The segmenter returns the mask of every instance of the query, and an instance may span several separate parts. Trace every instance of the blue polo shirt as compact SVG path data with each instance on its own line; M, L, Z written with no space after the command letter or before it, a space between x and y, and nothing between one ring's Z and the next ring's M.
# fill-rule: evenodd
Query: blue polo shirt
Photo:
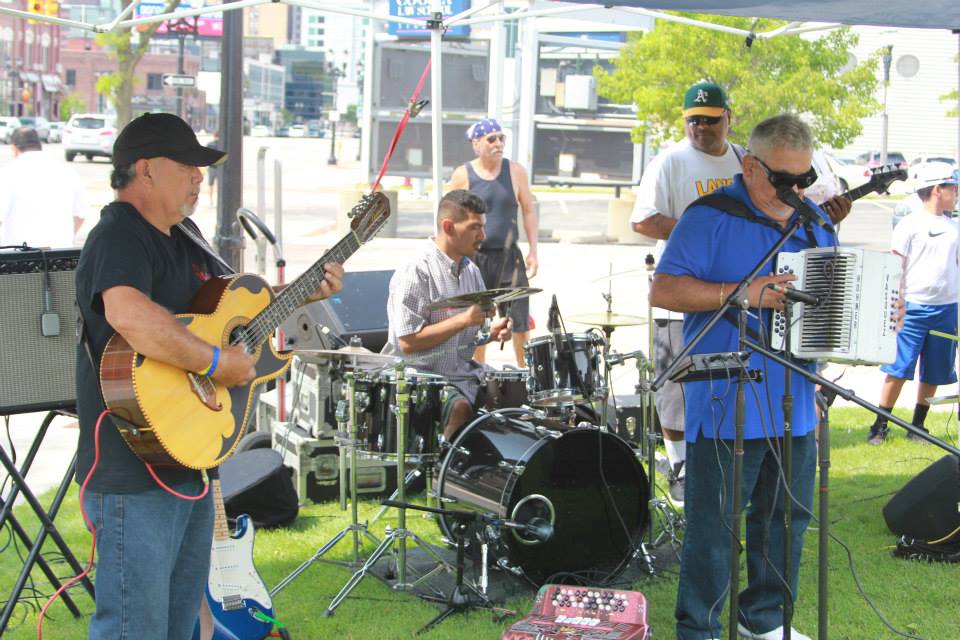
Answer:
M777 229L705 206L694 206L687 209L672 232L656 272L679 276L689 276L707 282L739 282L781 237ZM734 429L736 384L723 377L716 380L684 383L686 441L693 443L700 437L734 439ZM783 426L782 397L784 386L784 367L753 353L749 367L763 372L763 382L749 384L745 391L746 409L744 436L747 440L782 435ZM791 380L791 390L794 400L792 428L794 436L803 436L815 428L814 385L796 373ZM738 347L737 326L721 318L694 348L692 353L712 353L736 351ZM686 344L713 315L711 311L684 314L683 336ZM758 216L768 217L751 203L740 173L732 184L715 191L743 201ZM769 339L770 310L765 309L759 314L764 328L759 327L757 309L751 309L748 327ZM807 235L802 229L787 242L782 251L795 252L810 248ZM818 226L813 226L817 247L836 245L834 234ZM808 199L808 203L829 223L827 215ZM761 270L760 275L773 273L772 261Z

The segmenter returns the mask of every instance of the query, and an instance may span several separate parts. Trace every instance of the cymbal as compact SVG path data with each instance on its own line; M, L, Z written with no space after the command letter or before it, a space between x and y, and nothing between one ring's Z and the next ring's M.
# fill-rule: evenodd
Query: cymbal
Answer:
M601 313L588 313L569 316L569 320L576 323L601 327L606 326L612 327L641 325L647 323L647 319L639 316L609 312L603 312Z
M295 354L304 361L310 363L327 362L332 360L362 368L368 367L373 368L396 364L402 361L409 362L394 355L375 353L363 347L347 346L334 350L312 349L296 350Z
M448 309L464 308L474 305L486 306L500 304L527 297L542 291L543 289L527 287L515 287L511 288L497 288L457 295L436 301L424 308L428 311L434 311Z
M635 268L627 270L613 273L594 279L590 280L590 282L595 283L603 282L616 279L623 277L639 277L642 275L648 276L652 274L652 271L645 268Z

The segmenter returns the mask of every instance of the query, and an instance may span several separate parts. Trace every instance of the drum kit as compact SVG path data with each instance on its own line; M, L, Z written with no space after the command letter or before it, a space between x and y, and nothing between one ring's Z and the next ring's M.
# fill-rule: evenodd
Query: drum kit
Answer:
M479 546L483 556L480 581L469 588L484 602L488 564L541 585L560 573L586 575L595 584L614 578L636 558L653 574L651 545L669 538L677 551L678 515L674 511L657 539L650 526L651 508L662 511L667 500L657 500L652 480L639 461L645 448L652 472L654 447L644 447L644 440L655 438L650 417L626 438L608 429L606 417L611 366L636 357L642 388L653 369L641 352L621 355L609 351L609 336L616 327L644 324L645 318L613 313L608 297L608 311L571 317L572 321L597 327L581 333L567 333L555 322L552 333L531 339L524 347L527 369L487 370L481 379L477 417L460 429L450 443L441 438L448 381L444 376L417 370L417 360L370 352L356 341L342 348L297 353L313 362L327 362L342 384L336 411L342 509L351 502L351 522L273 590L277 592L350 534L353 540L353 564L355 572L325 610L331 614L385 554L392 560L388 575L396 578L394 589L412 589L438 571L456 572L440 553L407 527L406 509L433 510L445 543ZM378 514L366 522L359 521L356 477L347 470L356 468L360 457L396 462L397 489ZM534 294L536 288L495 289L441 300L433 308L462 308L476 303L489 309L504 301ZM409 582L413 570L406 561L409 539L436 562L433 569ZM406 507L407 486L421 475L425 478L428 508ZM370 530L371 525L392 507L397 507L397 521L380 540ZM374 551L361 562L363 539L376 543ZM462 525L463 513L476 514L475 527ZM478 330L478 342L490 339L488 323ZM649 526L651 533L649 543L642 539Z

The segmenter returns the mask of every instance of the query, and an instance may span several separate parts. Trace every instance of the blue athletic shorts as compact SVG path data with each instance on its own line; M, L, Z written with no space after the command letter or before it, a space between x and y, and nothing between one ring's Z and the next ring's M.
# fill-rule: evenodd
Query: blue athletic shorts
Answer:
M957 335L957 305L925 305L907 302L903 326L897 336L897 356L894 364L881 366L881 371L898 378L909 380L913 380L918 358L920 365L920 381L937 386L956 382L956 341L929 335L930 329Z

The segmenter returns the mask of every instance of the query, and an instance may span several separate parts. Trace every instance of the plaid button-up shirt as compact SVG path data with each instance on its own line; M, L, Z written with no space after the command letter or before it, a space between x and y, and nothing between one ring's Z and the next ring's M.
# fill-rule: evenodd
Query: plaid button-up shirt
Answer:
M395 272L390 282L388 304L388 341L382 352L401 354L399 338L416 333L425 326L439 322L459 313L462 309L431 311L424 310L430 303L457 295L486 290L479 267L467 258L462 258L458 264L441 251L434 240L430 239L416 258ZM487 368L473 360L474 342L479 327L473 326L457 333L446 341L427 350L414 354L417 369L442 375L471 401L475 400L483 371Z

